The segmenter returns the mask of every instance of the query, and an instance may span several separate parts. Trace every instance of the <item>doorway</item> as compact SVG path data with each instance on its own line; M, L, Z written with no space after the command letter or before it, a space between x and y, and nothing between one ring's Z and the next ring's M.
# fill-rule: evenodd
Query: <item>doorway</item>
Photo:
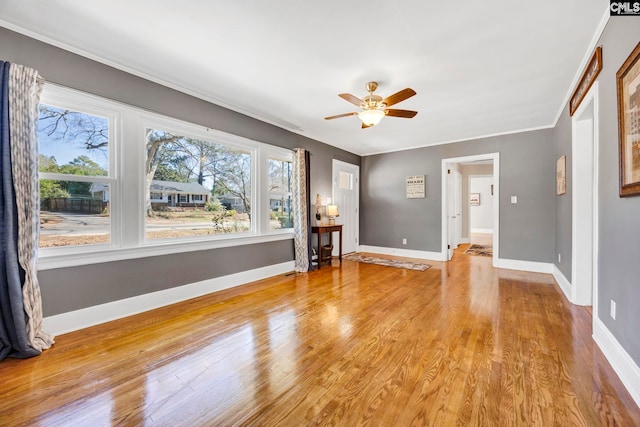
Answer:
M597 246L598 234L597 230L598 182L597 163L598 155L598 82L595 82L574 114L572 120L572 257L571 280L571 299L574 304L588 306L593 304L593 318L597 319Z
M338 207L340 217L340 221L336 222L343 225L343 253L356 252L359 240L359 166L347 163L334 159L332 166L332 200ZM336 247L333 251L337 251Z
M482 162L492 163L493 167L493 195L488 201L492 206L492 216L493 232L492 236L493 256L492 262L494 267L498 264L499 250L499 186L500 176L499 153L489 153L479 155L442 159L442 246L441 255L444 260L451 260L452 249L456 243L454 238L455 234L450 228L454 226L450 220L452 215L458 214L455 211L455 203L451 203L452 194L455 194L455 190L450 187L449 171L459 169L459 164ZM469 191L467 186L466 193L463 189L460 200L464 198L467 203L461 203L463 216L462 221L464 225L465 219L465 205L467 210L466 221L468 226L468 205ZM466 241L461 238L458 242ZM471 231L467 227L467 232Z
M493 226L493 205L492 201L493 197L493 164L489 161L467 163L461 164L462 171L467 171L468 181L468 193L474 196L474 203L470 202L468 208L468 226L467 230L470 244L492 246ZM475 174L479 172L484 172L481 174Z

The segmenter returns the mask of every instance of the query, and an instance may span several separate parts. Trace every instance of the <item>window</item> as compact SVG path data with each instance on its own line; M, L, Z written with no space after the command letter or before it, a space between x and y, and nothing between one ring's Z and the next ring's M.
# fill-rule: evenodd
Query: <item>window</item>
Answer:
M340 170L339 177L339 188L342 189L353 190L353 174L341 171Z
M39 268L46 269L108 261L286 239L291 239L291 151L145 111L106 99L45 83L39 108L38 132L40 153L39 172L41 192L41 230Z
M177 193L177 197L163 204L148 203L146 210L146 239L176 239L203 236L237 234L252 231L251 214L252 190L252 152L222 143L176 131L170 131L158 128L150 128L146 130L147 168L155 171L148 185L159 187ZM202 210L203 193L214 195ZM171 203L176 200L177 204Z
M292 184L292 161L288 159L270 157L268 160L269 200L270 215L269 228L271 230L293 227L291 186Z
M39 115L37 128L39 143L40 202L41 230L39 246L43 248L66 246L105 244L111 242L111 204L112 187L115 182L110 163L111 153L113 118L108 117L108 112L104 115L83 110L81 105L63 101L54 105L43 103L39 105Z

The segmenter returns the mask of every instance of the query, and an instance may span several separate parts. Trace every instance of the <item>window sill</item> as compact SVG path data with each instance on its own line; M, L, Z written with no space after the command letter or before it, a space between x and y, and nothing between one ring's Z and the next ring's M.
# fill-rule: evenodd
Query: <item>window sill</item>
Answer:
M68 252L64 254L40 254L38 258L38 271L117 261L189 252L269 242L293 239L293 230L271 232L268 234L256 236L234 237L211 240L183 240L179 242L171 241L146 243L142 246L130 248L117 248L110 246L103 249L93 245L89 253L87 247L78 246L75 253Z

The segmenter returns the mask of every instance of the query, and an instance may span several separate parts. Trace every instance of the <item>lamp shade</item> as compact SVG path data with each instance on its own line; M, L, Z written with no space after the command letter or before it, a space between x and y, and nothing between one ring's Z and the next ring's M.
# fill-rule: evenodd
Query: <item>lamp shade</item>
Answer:
M330 217L334 217L339 215L338 212L338 206L336 205L327 205L326 208L326 215Z
M372 126L378 124L385 115L384 110L374 109L367 110L361 111L358 115L361 120L365 125Z

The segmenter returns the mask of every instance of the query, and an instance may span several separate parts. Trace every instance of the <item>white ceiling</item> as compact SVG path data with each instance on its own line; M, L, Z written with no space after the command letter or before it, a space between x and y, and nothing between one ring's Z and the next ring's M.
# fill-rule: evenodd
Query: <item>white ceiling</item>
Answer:
M592 49L594 35L608 12L608 1L599 0L468 1L448 2L428 0L328 0L317 2L294 0L202 0L198 1L152 0L0 0L0 25L84 55L357 154L370 154L553 126L582 65ZM325 121L323 117L357 110L336 95L345 92L364 97L366 82L373 80L380 82L377 93L384 97L410 86L417 95L393 107L420 111L414 119L385 117L378 126L362 130L357 116Z

